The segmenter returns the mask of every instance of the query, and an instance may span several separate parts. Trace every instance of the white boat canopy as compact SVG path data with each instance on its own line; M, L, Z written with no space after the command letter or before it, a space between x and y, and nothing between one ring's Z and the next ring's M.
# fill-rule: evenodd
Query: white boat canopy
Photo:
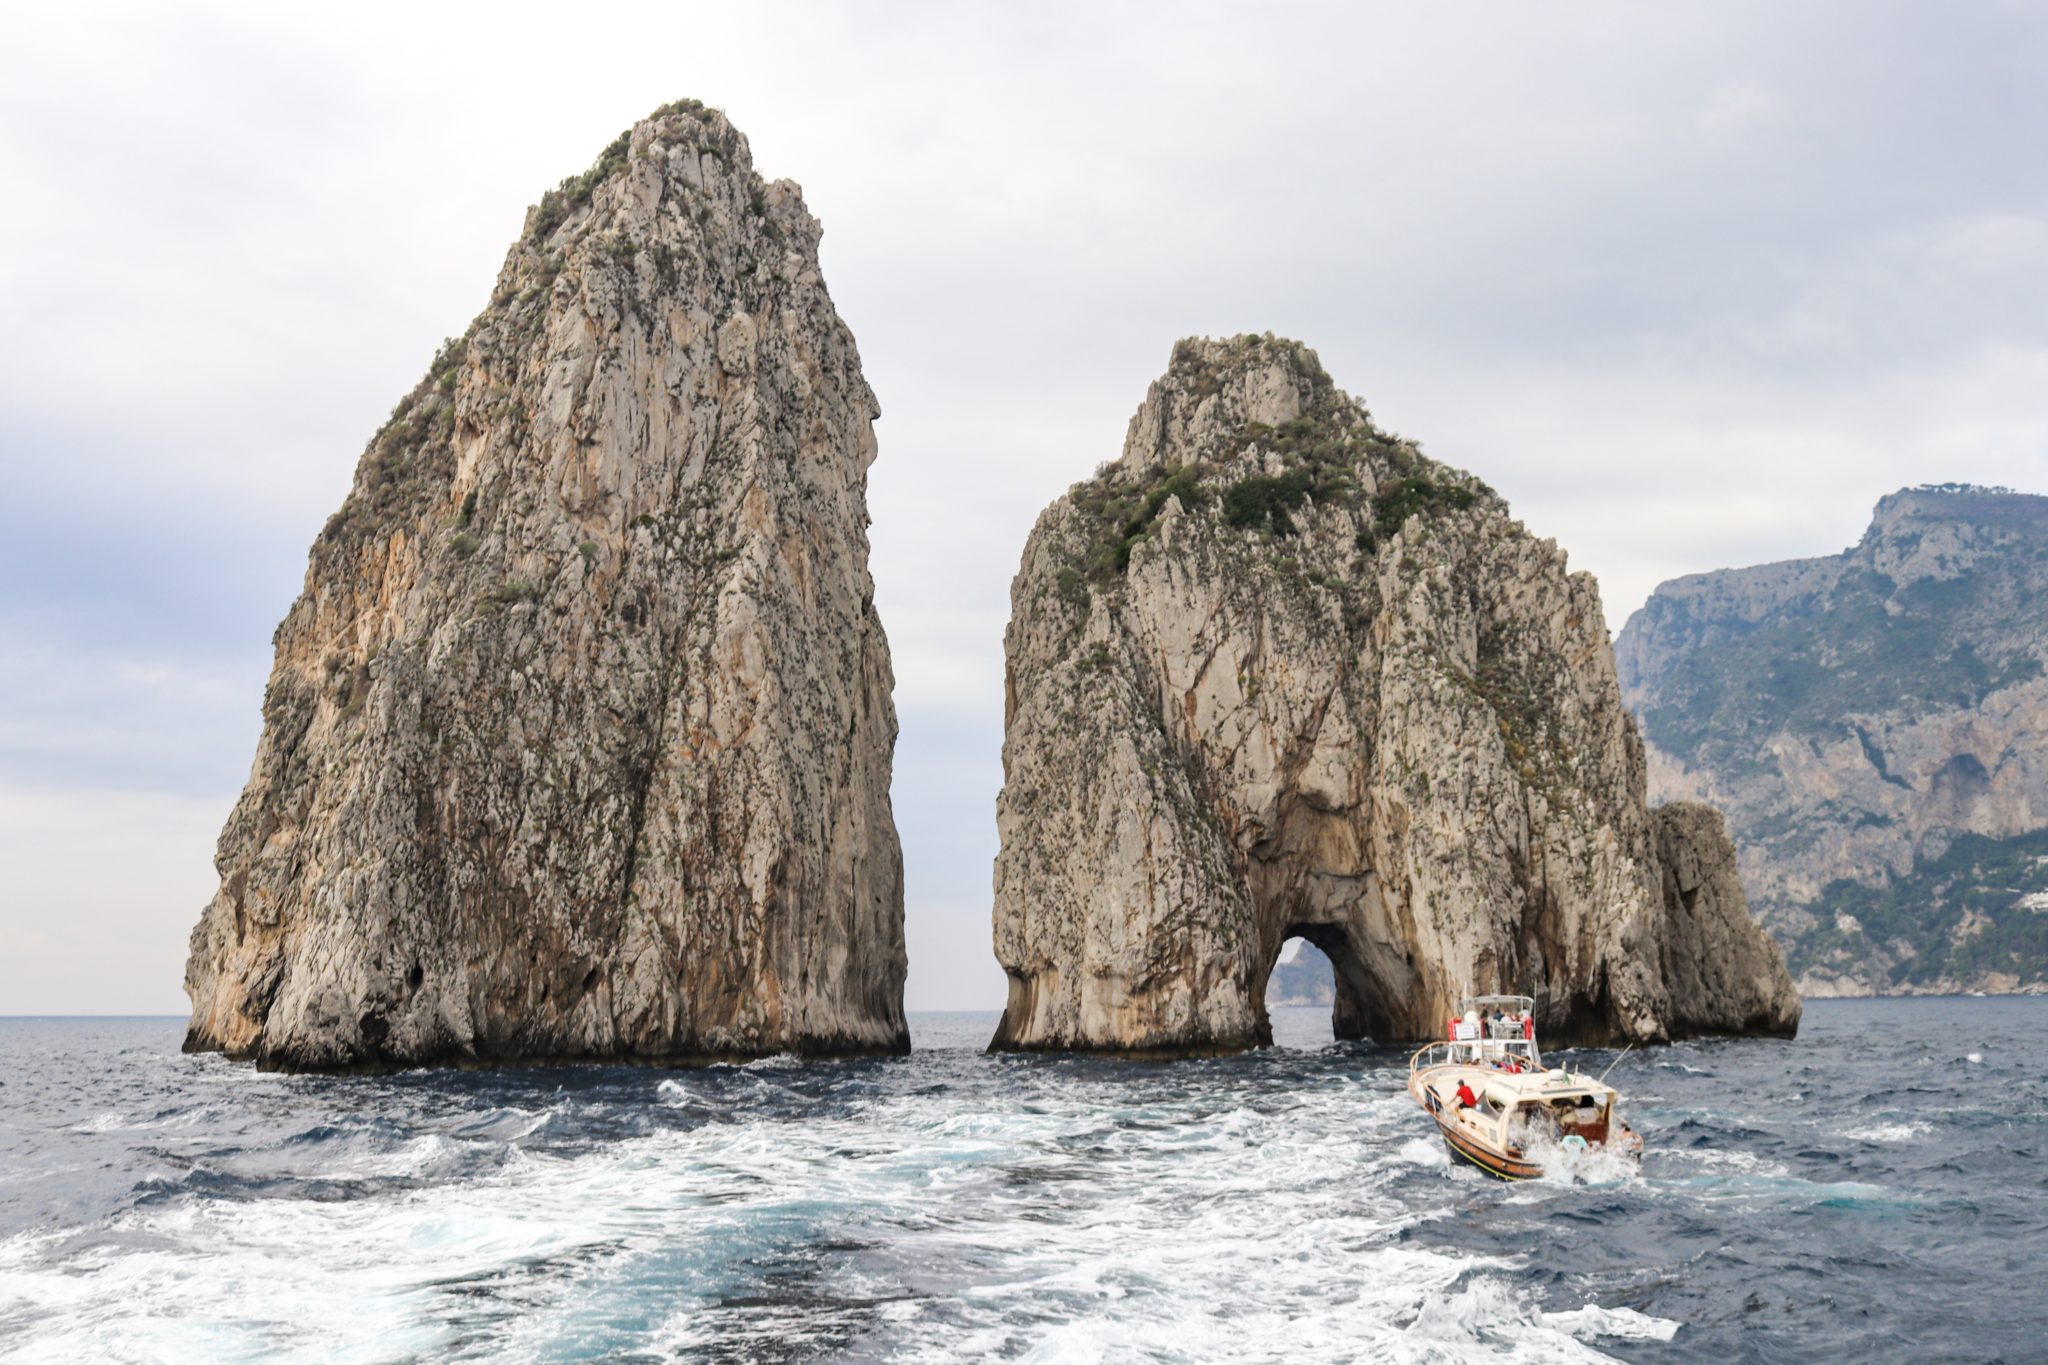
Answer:
M1464 998L1460 1004L1460 1015L1476 1010L1483 1012L1496 1010L1518 1013L1533 1013L1535 1002L1533 997L1521 995L1501 994L1490 994Z

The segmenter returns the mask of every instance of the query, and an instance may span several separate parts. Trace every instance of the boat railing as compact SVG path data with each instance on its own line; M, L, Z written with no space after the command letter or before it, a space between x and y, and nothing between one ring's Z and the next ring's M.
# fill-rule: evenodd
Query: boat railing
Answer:
M1478 1039L1433 1042L1418 1050L1411 1058L1411 1071L1452 1064L1483 1065L1513 1061L1520 1068L1526 1070L1542 1070L1542 1061L1533 1038L1484 1038Z

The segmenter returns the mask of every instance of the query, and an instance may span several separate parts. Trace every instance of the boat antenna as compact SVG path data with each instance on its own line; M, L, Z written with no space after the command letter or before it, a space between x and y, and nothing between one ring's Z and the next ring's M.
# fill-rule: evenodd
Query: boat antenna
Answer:
M1604 1084L1607 1077L1612 1071L1634 1046L1635 1042L1630 1042L1602 1074L1599 1078L1598 1083Z

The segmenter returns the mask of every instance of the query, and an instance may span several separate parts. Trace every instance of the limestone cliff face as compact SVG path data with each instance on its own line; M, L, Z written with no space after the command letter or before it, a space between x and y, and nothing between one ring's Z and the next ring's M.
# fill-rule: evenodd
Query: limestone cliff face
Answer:
M1742 851L1743 875L1764 922L1787 943L1803 990L1817 994L2048 988L2048 922L2036 908L2048 881L2048 498L1959 486L1905 490L1882 499L1864 539L1842 554L1689 576L1661 585L1615 641L1623 694L1644 721L1653 797L1708 799L1726 811Z
M1799 1011L1781 966L1766 974L1763 1005L1731 1008L1671 969L1676 958L1773 952L1738 908L1740 890L1714 885L1711 915L1674 926L1637 737L1619 696L1596 587L1552 543L1531 537L1486 486L1374 428L1361 404L1334 389L1311 351L1268 337L1182 342L1131 423L1122 458L1042 513L1012 589L1001 848L995 867L995 945L1011 988L996 1046L1200 1054L1269 1042L1264 987L1283 941L1300 934L1333 959L1339 1036L1433 1037L1466 989L1532 993L1549 1039L1660 1039L1707 1028L1789 1032ZM1733 854L1697 864L1725 878Z
M865 490L877 406L818 272L819 229L793 183L759 178L744 138L719 114L686 101L642 121L529 213L488 306L370 441L346 501L315 542L303 593L280 626L253 774L218 843L220 888L193 934L186 986L194 1005L187 1045L285 1067L336 1068L535 1058L613 1058L672 1062L778 1051L851 1052L904 1049L901 865L887 792L895 729L889 660L867 569Z
M1665 924L1661 961L1664 980L1676 1000L1686 1001L1689 1025L1698 1031L1720 1033L1772 1033L1780 1030L1789 1011L1796 1018L1797 1001L1787 999L1787 972L1779 948L1752 920L1739 876L1735 850L1719 810L1698 803L1668 803L1651 811L1664 892Z

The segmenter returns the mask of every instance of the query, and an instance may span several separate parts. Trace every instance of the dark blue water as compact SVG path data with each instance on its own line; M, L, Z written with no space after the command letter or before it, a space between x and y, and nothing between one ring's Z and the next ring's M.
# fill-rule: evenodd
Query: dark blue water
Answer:
M1275 1019L1286 1047L1242 1058L1164 1066L982 1056L994 1015L914 1015L915 1056L851 1064L764 1063L687 1073L578 1068L345 1079L282 1077L176 1052L178 1020L0 1020L0 1355L22 1360L858 1359L1184 1360L2043 1360L2048 1353L2048 1097L2035 1040L2048 1030L2048 999L1813 1002L1798 1042L1716 1041L1629 1055L1612 1075L1649 1147L1641 1173L1611 1183L1499 1185L1451 1164L1403 1092L1404 1051L1328 1042L1328 1020L1296 1010ZM1604 1068L1609 1053L1569 1054L1578 1069Z

